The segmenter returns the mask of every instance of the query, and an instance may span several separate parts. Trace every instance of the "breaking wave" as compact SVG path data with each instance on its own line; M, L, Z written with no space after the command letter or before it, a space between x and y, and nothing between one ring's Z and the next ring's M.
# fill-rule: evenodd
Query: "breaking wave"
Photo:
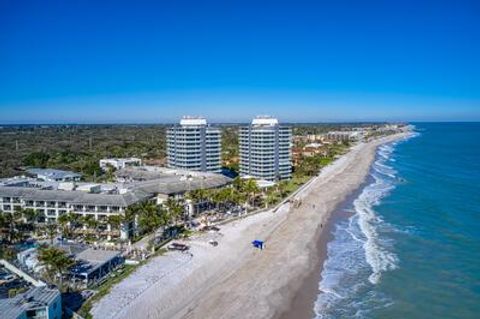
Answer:
M394 227L385 222L375 211L375 207L388 195L398 182L397 173L388 163L392 158L396 143L379 146L377 153L377 158L370 171L370 182L353 202L350 217L337 223L333 232L334 239L327 245L327 258L323 266L322 278L319 284L319 293L314 308L317 319L346 317L351 318L366 318L371 310L390 306L393 302L388 297L372 288L381 281L382 274L398 268L398 259L393 250L393 241L388 238L388 234Z

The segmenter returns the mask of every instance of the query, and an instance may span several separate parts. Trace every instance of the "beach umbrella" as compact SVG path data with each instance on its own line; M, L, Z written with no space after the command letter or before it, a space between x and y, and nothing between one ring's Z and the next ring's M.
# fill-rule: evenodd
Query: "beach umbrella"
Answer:
M252 240L252 245L256 248L261 249L259 250L263 250L264 245L264 241L258 240L254 240L253 242Z

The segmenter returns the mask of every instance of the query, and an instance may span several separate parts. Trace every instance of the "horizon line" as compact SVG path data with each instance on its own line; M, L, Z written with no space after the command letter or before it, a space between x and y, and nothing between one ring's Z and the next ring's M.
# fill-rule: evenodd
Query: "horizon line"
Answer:
M3 126L38 126L47 125L52 126L73 125L93 125L91 126L100 125L167 125L178 124L178 121L167 121L165 122L97 122L99 123L91 122L57 122L59 123L51 122L27 123L0 123L0 127ZM384 121L374 120L368 121L316 121L312 122L302 121L286 121L280 123L287 124L366 124L370 123L375 124L382 123L408 123L406 124L415 123L480 123L480 120L474 120L468 121L464 120L454 121L456 120L444 121L440 120L432 121L390 121L386 120ZM227 125L248 124L251 122L245 122L241 121L235 122L228 122L214 121L207 124L220 125Z

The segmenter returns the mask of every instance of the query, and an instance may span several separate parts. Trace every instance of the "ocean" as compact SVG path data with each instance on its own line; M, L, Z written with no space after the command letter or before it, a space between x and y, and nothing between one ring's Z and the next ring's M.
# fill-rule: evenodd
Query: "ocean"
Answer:
M391 319L442 318L480 318L480 123L415 123L415 136L404 140L381 146L378 150L376 160L371 169L369 178L357 195L339 211L332 232L332 239L327 246L327 258L324 263L315 308L316 318L387 318Z

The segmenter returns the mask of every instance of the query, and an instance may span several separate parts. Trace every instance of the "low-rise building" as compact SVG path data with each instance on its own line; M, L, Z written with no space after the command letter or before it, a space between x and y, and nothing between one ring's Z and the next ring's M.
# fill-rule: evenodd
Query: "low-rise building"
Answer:
M112 167L117 170L122 169L126 167L133 166L141 166L142 164L142 160L138 158L132 158L134 157L130 158L113 158L101 159L99 162L99 166L100 166L102 170L106 171L109 167Z
M61 295L59 290L55 288L50 288L46 286L42 286L40 287L35 287L24 293L19 294L12 298L0 299L0 313L2 318L17 319L62 319L62 312Z
M332 131L327 133L327 139L335 141L357 141L361 139L363 134L359 131Z
M10 183L11 178L4 182L0 181L0 211L11 213L21 209L32 209L42 214L47 221L55 222L62 215L68 213L78 214L84 216L92 216L95 220L106 223L106 233L116 237L117 232L112 232L111 227L107 222L110 215L122 215L128 207L137 203L149 200L153 200L160 204L167 197L182 197L185 192L201 188L215 188L223 186L229 183L231 179L220 174L177 170L166 168L160 171L129 167L118 172L123 172L124 183L96 184L77 183L65 188L65 182L39 182L35 180L22 179L22 183ZM124 240L127 235L122 232L121 235Z
M81 174L74 172L55 169L30 168L32 169L27 169L28 173L41 180L49 182L65 182L80 181L82 176Z
M10 272L12 277L17 277L28 284L28 286L22 285L26 291L19 293L12 297L0 298L0 318L19 319L62 319L62 301L60 291L56 288L47 286L44 282L37 280L8 262L4 260L0 260L0 264L2 268L2 272Z
M127 207L137 202L148 199L151 195L139 190L126 191L125 193L106 194L104 193L97 194L84 192L79 190L68 191L55 189L42 189L26 187L10 187L0 186L0 208L4 212L12 213L19 209L33 209L44 214L45 217L53 221L63 214L72 212L83 215L93 215L96 220L106 218L111 214L119 214L124 212Z
M124 264L124 259L122 256L120 251L114 250L109 250L88 248L74 255L77 262L75 266L69 271L73 281L78 284L79 288L87 288L100 282L111 272L120 266Z

